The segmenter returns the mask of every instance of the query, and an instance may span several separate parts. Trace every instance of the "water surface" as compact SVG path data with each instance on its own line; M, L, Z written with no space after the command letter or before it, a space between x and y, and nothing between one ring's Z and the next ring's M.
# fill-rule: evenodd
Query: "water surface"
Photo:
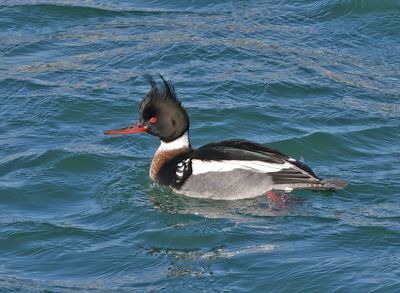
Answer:
M33 292L324 292L396 292L400 290L400 105L399 98L400 56L400 5L398 1L352 0L318 1L135 1L31 1L0 1L0 291ZM152 156L158 144L157 139L147 135L106 137L102 130L128 125L137 118L138 104L149 87L140 75L143 70L155 74L160 73L172 81L191 118L191 133L193 146L230 138L244 138L277 148L296 158L303 158L322 178L339 177L348 181L349 187L337 193L295 192L294 196L305 202L278 211L267 198L222 202L185 198L153 185L147 175Z

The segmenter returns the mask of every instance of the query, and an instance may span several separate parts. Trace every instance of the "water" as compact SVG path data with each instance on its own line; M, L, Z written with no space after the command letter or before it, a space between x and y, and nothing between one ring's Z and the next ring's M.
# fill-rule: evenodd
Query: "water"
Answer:
M400 4L397 0L273 1L135 1L0 1L0 12L0 291L11 292L288 292L398 292L400 288L400 103L399 98L400 56ZM230 138L244 138L272 146L297 158L302 157L322 178L341 177L350 183L345 190L335 193L297 191L293 195L305 201L283 210L271 209L272 203L264 197L231 202L216 202L182 197L152 185L147 175L150 162L158 140L148 135L105 137L102 130L126 126L137 119L138 103L149 87L140 75L143 69L154 74L160 73L173 82L191 117L191 133L193 146Z

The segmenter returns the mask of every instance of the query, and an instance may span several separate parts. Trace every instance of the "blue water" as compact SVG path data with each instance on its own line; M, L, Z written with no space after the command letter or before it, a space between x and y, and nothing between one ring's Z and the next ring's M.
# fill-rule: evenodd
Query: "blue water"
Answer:
M71 1L0 1L0 292L382 292L400 292L400 287L400 2L396 0L272 1L107 1L103 0ZM149 87L140 75L143 70L156 74L160 73L172 81L191 118L191 137L193 146L230 138L244 138L277 148L296 158L303 158L320 177L346 179L349 187L335 194L296 190L293 196L304 201L279 210L265 197L230 202L193 199L180 196L153 185L148 177L148 167L159 140L147 135L105 137L102 130L126 126L137 119L138 104Z

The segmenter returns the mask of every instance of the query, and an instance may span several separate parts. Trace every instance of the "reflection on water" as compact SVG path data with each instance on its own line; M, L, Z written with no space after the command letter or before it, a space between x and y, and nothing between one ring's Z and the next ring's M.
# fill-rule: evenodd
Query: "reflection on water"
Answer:
M237 221L246 221L246 217L262 217L287 215L295 209L297 204L294 200L283 208L276 207L276 205L269 199L264 196L250 199L230 201L219 200L221 201L193 198L175 194L164 187L159 187L154 185L151 194L151 201L154 207L162 212L169 213L191 214L208 218L222 218L231 219Z

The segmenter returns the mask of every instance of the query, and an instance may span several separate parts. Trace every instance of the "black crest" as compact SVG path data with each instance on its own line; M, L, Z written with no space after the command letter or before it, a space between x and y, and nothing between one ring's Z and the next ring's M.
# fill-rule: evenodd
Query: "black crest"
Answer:
M152 76L148 73L144 73L142 76L145 78L151 87L151 88L147 95L143 99L140 105L140 115L142 115L144 109L149 105L153 103L172 102L176 104L177 106L182 107L181 103L176 96L176 93L174 87L170 82L165 80L161 74L158 75L162 81L162 87L160 88L157 83Z

